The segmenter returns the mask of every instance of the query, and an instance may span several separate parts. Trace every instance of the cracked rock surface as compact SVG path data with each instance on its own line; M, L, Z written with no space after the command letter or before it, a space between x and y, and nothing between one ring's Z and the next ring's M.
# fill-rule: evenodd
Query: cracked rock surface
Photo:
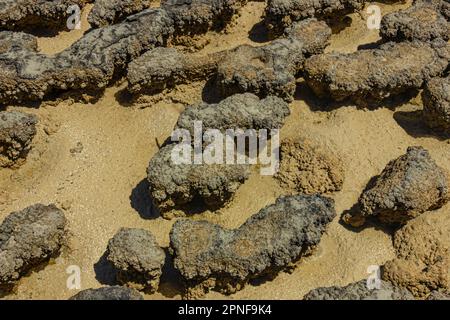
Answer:
M328 225L336 215L333 200L320 196L297 195L278 198L276 202L259 211L238 228L231 230L206 221L196 221L188 219L178 220L174 225L170 234L170 246L173 253L175 266L187 282L187 297L193 297L200 296L212 289L229 294L241 289L249 280L264 276L273 277L280 271L290 266L302 256L310 252L319 242Z

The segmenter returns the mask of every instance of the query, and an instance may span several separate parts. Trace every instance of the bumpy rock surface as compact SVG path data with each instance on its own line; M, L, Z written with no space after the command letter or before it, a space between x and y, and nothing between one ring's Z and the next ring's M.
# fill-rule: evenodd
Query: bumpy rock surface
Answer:
M4 32L0 34L0 102L5 103L32 100L41 100L47 93L59 91L83 89L83 92L104 88L114 77L125 69L130 60L137 57L146 50L165 44L166 39L173 33L172 21L167 15L165 11L160 9L149 9L127 18L124 22L103 28L92 30L66 50L53 56L42 55L36 51L37 46L35 37L21 33Z
M428 212L415 219L410 221L403 227L395 233L393 242L396 253L396 258L386 263L383 269L382 275L383 279L390 281L396 285L404 287L413 293L416 297L425 298L435 290L449 290L450 286L450 217L447 210L442 209L437 212Z
M32 27L47 28L62 30L66 28L66 21L71 16L71 12L67 12L69 7L73 5L77 5L81 8L86 3L91 1L85 0L8 0L2 0L0 4L0 30L32 29Z
M195 221L188 219L181 219L174 224L170 236L170 245L173 252L175 266L186 280L188 289L187 297L201 296L211 288L226 293L231 293L242 288L249 280L263 276L274 276L281 270L285 269L318 244L327 226L335 216L334 203L331 199L319 196L298 195L279 198L276 203L265 208L250 218L240 227L234 230L226 229L206 221Z
M409 220L418 216L426 211L439 208L447 202L450 198L447 173L440 167L436 165L435 161L431 158L427 150L421 147L409 147L406 154L388 163L384 170L373 180L368 185L366 189L361 195L358 203L359 207L359 211L356 215L345 217L348 223L357 226L364 223L365 218L370 217L377 217L381 222L389 224L405 223Z
M228 96L236 93L251 92L261 97L272 95L278 96L289 102L293 100L296 87L296 75L302 69L304 60L311 55L320 53L328 45L331 34L331 30L324 22L320 22L314 19L309 19L298 23L287 30L286 37L276 40L265 46L255 47L247 45L240 46L229 52L220 63L218 67L216 84L223 95Z
M271 96L261 100L253 94L249 93L234 95L223 100L217 104L200 103L200 104L187 107L180 115L176 127L180 129L188 129L193 137L194 131L194 121L201 121L203 129L217 129L225 132L226 129L239 129L243 130L252 129L257 130L264 129L268 130L281 128L285 119L290 113L288 104L280 98Z
M450 45L440 42L433 45L417 41L415 42L387 43L376 49L360 50L354 53L330 53L313 56L306 61L304 70L305 78L308 84L319 97L342 101L348 99L361 106L369 106L380 102L389 97L404 93L412 89L421 88L425 81L442 74L447 68L450 59Z
M159 47L149 51L133 61L129 64L127 77L129 85L128 89L132 94L143 93L151 94L161 92L167 89L172 89L177 85L208 79L216 72L218 63L223 57L225 53L221 52L203 56L188 54L183 53L174 48Z
M423 41L432 41L435 39L449 40L450 34L450 24L443 15L441 15L440 11L436 6L431 3L423 2L416 2L413 6L407 9L385 15L382 19L380 29L380 34L383 39L390 41L418 40Z
M434 290L427 298L427 300L450 300L450 294L446 292L442 292Z
M365 0L269 0L266 8L265 17L266 24L270 29L274 29L275 33L289 25L294 21L302 20L308 18L314 17L319 19L334 20L352 12L361 10L364 6Z
M66 231L66 219L62 211L53 205L46 206L41 204L36 204L18 212L14 212L7 216L0 226L0 286L10 287L22 276L34 268L54 257L58 255L64 242Z
M203 33L211 29L219 30L231 22L232 18L246 2L246 0L161 0L161 7L167 11L170 17L174 20L176 32L177 35L193 35Z
M448 0L416 0L414 3L414 4L419 3L431 4L438 10L439 10L442 15L448 20L450 20L450 1Z
M160 277L162 273L162 267L165 261L165 254L163 249L159 247L154 236L148 231L141 229L122 228L117 233L108 243L107 254L107 259L117 271L117 278L118 282L139 290L143 290L152 293L158 289Z
M446 133L450 133L450 75L445 78L433 78L427 83L423 92L422 97L424 108L423 113L425 121L429 127L440 130Z
M342 287L334 286L317 288L312 290L304 296L303 300L414 300L413 295L406 289L393 286L391 283L384 281L381 282L381 288L370 290L367 286L366 280L362 280Z
M68 299L70 300L144 300L140 293L135 290L127 287L117 286L110 286L108 287L104 287L96 289L88 289L81 291L75 295Z
M126 17L144 10L150 7L151 0L96 0L94 6L88 16L88 21L92 27L103 27L111 24L116 23L122 20Z
M171 216L163 214L169 210L179 208L187 205L194 200L199 200L209 208L216 209L229 201L238 188L249 177L249 166L242 164L208 164L204 163L200 164L177 164L172 161L172 153L177 144L171 144L162 147L150 162L147 171L147 176L150 186L150 192L154 203L165 217L169 218Z
M280 148L281 158L279 171L275 177L284 188L296 192L308 194L332 192L341 190L344 179L344 170L340 159L329 150L313 145L309 140L290 140L282 142Z
M166 89L172 89L175 85L209 79L216 75L215 84L225 97L236 93L251 92L261 97L275 94L290 102L295 91L295 76L302 67L304 60L311 55L321 53L330 41L331 29L323 22L319 22L313 18L302 22L297 23L288 29L284 38L276 40L268 45L257 47L243 45L231 50L227 50L203 56L183 53L174 48L156 48L143 55L131 63L128 71L129 91L133 93L153 93L160 92Z
M12 112L2 111L0 114L0 166L4 167L16 164L25 158L31 147L31 143L36 133L36 128L37 120L36 116L19 112Z

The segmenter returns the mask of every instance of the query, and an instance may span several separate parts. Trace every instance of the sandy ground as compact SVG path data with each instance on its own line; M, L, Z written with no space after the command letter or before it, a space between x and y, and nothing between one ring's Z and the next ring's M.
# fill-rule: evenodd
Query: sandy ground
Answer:
M32 273L21 280L15 293L4 298L9 299L66 299L77 292L66 288L67 266L76 265L82 269L82 290L111 283L111 276L101 258L109 240L121 226L149 229L164 248L168 246L170 229L175 220L165 220L151 211L145 178L148 161L158 149L157 141L162 142L169 136L177 119L185 104L201 100L202 83L179 87L165 99L145 108L121 104L120 93L126 84L122 83L107 89L103 97L94 104L73 103L63 102L56 105L44 104L38 109L11 107L7 108L36 114L40 119L39 130L27 162L19 169L0 169L0 221L9 213L35 203L55 203L64 209L69 222L70 234L69 242L62 255L42 270ZM291 114L282 130L282 137L306 137L326 145L336 151L343 160L346 176L342 191L329 195L335 199L338 215L353 205L370 178L380 172L388 161L404 153L409 145L421 145L428 149L439 165L450 171L450 144L429 134L414 111L421 108L419 98L394 110L382 108L373 111L359 110L353 106L342 106L335 108L319 105L300 79L296 100L291 105ZM349 230L340 224L337 217L329 227L314 255L301 260L293 274L281 273L275 280L255 286L249 285L236 294L226 297L213 292L205 298L258 299L300 299L309 290L320 286L343 285L366 277L368 265L379 265L394 257L391 238L385 231L370 227L360 232ZM271 203L284 192L273 178L260 176L256 171L238 191L234 200L223 210L196 215L193 219L207 219L228 227L237 227L258 210ZM210 34L205 37L209 42L200 53L218 51L244 43L258 44L259 40L248 31L257 29L264 6L262 2L250 2L227 34ZM378 38L377 32L366 29L364 14L352 14L352 26L333 36L331 46L326 50L355 51L359 45L376 42ZM85 9L82 30L63 32L52 38L40 37L39 44L41 52L52 54L66 48L88 29ZM176 275L169 265L165 269L160 290L155 294L146 296L147 299L180 298ZM384 14L410 4L381 6ZM449 204L441 210L450 210Z

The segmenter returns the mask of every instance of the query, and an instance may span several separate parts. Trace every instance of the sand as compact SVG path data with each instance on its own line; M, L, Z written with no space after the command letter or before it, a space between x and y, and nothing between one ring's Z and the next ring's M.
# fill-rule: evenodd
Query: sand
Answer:
M11 106L6 110L16 110L36 114L40 121L33 149L24 165L18 169L0 169L0 221L11 212L35 203L55 203L64 209L69 222L70 238L61 255L42 270L30 274L19 282L16 292L3 298L8 299L66 299L78 291L66 288L67 268L74 264L81 268L81 289L93 288L110 283L111 277L101 258L111 237L122 227L144 228L152 232L161 246L168 247L170 229L175 220L166 220L151 212L145 179L147 163L158 150L157 142L161 143L170 135L179 114L186 104L200 101L203 83L181 86L159 101L144 105L121 104L120 93L127 84L123 82L107 89L99 101L93 104L61 102L55 105L44 103L37 109ZM299 299L310 290L319 286L342 285L367 277L367 268L371 265L380 265L394 257L391 237L386 231L371 227L358 232L347 229L339 223L339 216L354 205L369 179L380 172L389 161L403 154L410 145L424 145L439 165L450 171L450 143L428 134L415 110L421 109L420 98L395 109L362 110L350 105L337 108L319 105L300 79L296 99L290 106L291 114L281 132L282 138L308 138L335 150L344 163L345 179L342 191L330 195L336 202L337 218L333 221L314 254L300 261L298 267L291 273L281 273L275 280L256 285L249 285L237 293L227 297L214 292L207 294L208 299ZM215 212L207 212L196 215L192 219L206 219L230 228L239 226L250 216L285 192L272 177L263 177L255 170L248 181L239 189L234 199L227 207ZM248 33L260 20L264 7L263 2L250 2L226 33L206 35L207 43L199 54L227 49L243 43L261 44L261 39ZM363 14L351 14L352 26L333 36L329 50L348 52L356 50L359 45L378 41L377 31L367 31ZM82 30L61 33L54 37L38 39L41 52L53 54L68 47L88 29L86 18L90 6L83 11ZM169 265L165 268L159 291L145 299L181 299L177 276ZM385 13L410 5L409 3L398 5L380 5ZM449 204L440 210L450 210Z

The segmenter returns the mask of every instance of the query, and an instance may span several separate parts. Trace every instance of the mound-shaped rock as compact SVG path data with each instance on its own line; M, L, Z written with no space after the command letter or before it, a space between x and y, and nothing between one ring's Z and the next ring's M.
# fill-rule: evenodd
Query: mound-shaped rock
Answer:
M309 140L288 140L281 143L280 150L280 168L275 177L283 187L294 192L309 194L333 192L341 190L344 180L344 171L342 163L339 158L330 151L314 145Z
M439 208L449 200L448 174L440 167L435 162L424 148L420 147L409 147L406 154L388 163L379 176L373 178L359 198L359 212L352 216L343 217L347 222L355 226L359 226L364 223L365 219L369 217L375 217L382 222L388 224L404 224L409 220L418 216L426 211Z
M244 131L248 129L258 130L263 129L269 130L274 129L279 129L283 126L285 119L290 113L288 104L278 97L270 96L264 99L259 99L256 95L249 93L237 94L227 98L216 104L201 103L197 105L188 106L179 116L176 127L180 129L188 129L193 137L194 133L194 121L201 121L204 130L211 129L216 129L225 132L226 129L240 129Z
M405 287L417 297L422 298L426 297L435 290L449 290L450 286L450 217L445 209L438 212L428 212L415 219L410 221L395 233L393 242L396 253L396 258L386 263L383 268L382 277L398 286Z
M162 267L165 261L165 252L157 243L153 234L148 231L140 229L121 228L109 242L106 255L107 259L117 271L117 278L118 282L139 290L143 290L152 293L158 289L160 277L162 273Z
M150 7L151 0L96 0L94 5L88 16L88 21L92 27L102 27L119 22L128 16L132 15Z
M173 89L176 85L183 84L209 79L212 75L216 73L218 63L223 57L226 52L220 52L202 56L183 53L175 48L160 47L149 51L133 61L129 64L127 78L129 84L127 89L134 94L141 93L152 94L161 92L167 89Z
M18 163L22 160L25 159L31 147L31 143L36 133L36 128L37 120L36 116L19 112L14 112L0 111L0 166L2 167L11 166Z
M161 148L155 156L150 161L147 171L147 177L150 187L150 193L154 203L156 206L167 219L171 216L165 214L166 211L179 208L186 206L194 201L200 201L202 205L206 205L209 209L216 209L222 206L230 200L239 187L249 177L249 165L241 164L208 164L204 163L195 165L193 161L187 164L174 162L172 158L172 153L176 151L178 144L170 144Z
M96 289L88 289L81 291L75 295L68 299L70 300L144 300L140 293L135 290L127 287L117 286L109 286L107 287L103 287Z
M278 198L276 203L264 208L250 218L239 228L232 230L204 221L195 221L188 219L181 219L174 224L170 236L170 246L173 253L175 266L186 280L188 297L200 296L209 290L214 289L228 294L240 289L251 279L267 276L274 276L280 271L290 266L302 256L310 252L319 242L328 225L336 215L333 200L319 196L296 195Z
M337 101L342 101L348 99L360 106L369 106L373 104L378 104L388 97L395 96L413 90L421 88L423 84L431 78L439 76L447 69L450 59L450 46L440 41L431 44L416 41L416 42L387 43L375 49L360 50L353 53L329 53L313 56L306 61L304 71L306 82L317 95L322 98L330 98Z
M441 14L439 9L431 3L423 1L416 2L412 7L407 9L385 15L382 19L380 29L380 34L383 39L390 41L402 41L407 40L432 41L436 39L441 39L448 41L450 37L450 25L444 16Z
M414 300L414 296L407 290L403 288L394 287L391 283L385 281L381 281L381 289L369 289L365 280L360 281L341 287L336 286L316 288L312 290L304 296L303 300Z
M275 40L264 46L256 47L245 45L240 46L228 52L221 61L218 67L216 84L222 95L227 96L237 93L251 92L261 97L272 95L280 97L289 102L293 100L296 87L296 75L303 67L303 63L310 55L321 53L328 44L331 34L331 30L324 22L320 22L314 19L309 19L295 24L286 31L286 37Z
M219 30L231 22L232 18L247 1L245 0L161 0L161 8L165 9L174 22L177 35L191 35L202 34L212 29Z
M275 34L296 21L314 17L320 19L329 20L335 20L343 17L347 14L363 9L366 0L281 0L269 0L265 13L265 21L269 29Z
M53 205L46 206L41 204L36 204L18 212L14 212L7 216L0 226L0 287L11 287L21 277L31 270L59 254L65 238L66 232L66 219L62 211Z
M422 94L422 98L424 107L423 112L424 120L429 127L446 133L450 133L450 76L443 78L433 78L427 83Z

